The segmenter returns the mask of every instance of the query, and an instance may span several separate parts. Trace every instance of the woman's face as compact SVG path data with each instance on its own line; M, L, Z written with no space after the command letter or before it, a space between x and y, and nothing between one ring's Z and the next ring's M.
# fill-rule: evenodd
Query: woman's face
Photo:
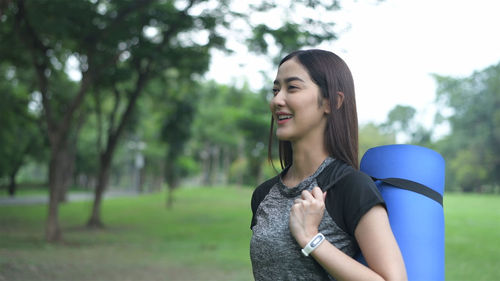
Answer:
M270 108L277 126L276 134L279 139L294 142L312 140L315 138L323 138L327 119L327 115L330 111L328 101L320 96L320 89L312 80L307 71L296 59L292 58L281 65L278 70L276 78L274 82L273 91L274 96L270 103Z

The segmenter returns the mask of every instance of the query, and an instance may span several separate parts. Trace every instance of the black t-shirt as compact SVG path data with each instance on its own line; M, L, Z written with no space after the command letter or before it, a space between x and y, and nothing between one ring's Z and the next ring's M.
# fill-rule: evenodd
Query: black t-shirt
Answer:
M290 210L294 200L299 197L303 190L311 190L321 182L320 177L325 177L322 171L329 172L333 166L337 172L336 176L329 179L337 182L327 192L326 203L326 211L318 229L327 240L352 258L359 250L354 234L357 225L362 216L377 204L385 204L377 188L371 178L363 173L349 167L344 169L346 163L328 157L320 166L315 173L301 182L298 186L291 188L286 187L280 179L288 170L283 171L279 176L263 183L255 190L252 196L252 205L253 217L251 226L253 233L250 245L250 252L255 280L334 280L312 257L305 257L301 254L299 246L291 234L288 226Z

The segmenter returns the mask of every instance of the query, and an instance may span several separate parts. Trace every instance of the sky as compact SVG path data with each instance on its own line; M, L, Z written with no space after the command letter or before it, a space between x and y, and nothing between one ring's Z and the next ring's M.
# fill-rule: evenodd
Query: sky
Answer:
M466 77L477 71L500 62L500 1L488 0L389 0L379 3L375 1L351 1L340 1L343 8L339 11L332 12L331 16L336 18L339 26L347 27L340 31L338 40L317 46L334 52L344 59L349 66L354 78L359 119L360 123L374 122L379 124L385 121L389 111L397 105L410 105L416 109L418 122L428 127L432 124L435 112L436 85L431 74L459 77ZM247 81L257 89L263 85L262 72L272 80L276 74L276 69L272 69L270 62L266 58L253 56L241 49L231 56L215 52L210 70L206 77L222 83L237 84ZM232 43L228 42L230 48Z

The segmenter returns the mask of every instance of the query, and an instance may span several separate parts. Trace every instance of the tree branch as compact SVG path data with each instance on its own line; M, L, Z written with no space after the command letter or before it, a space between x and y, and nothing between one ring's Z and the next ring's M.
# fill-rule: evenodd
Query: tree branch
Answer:
M108 34L113 31L115 27L120 28L122 21L131 13L144 8L150 5L154 0L135 0L137 1L132 1L130 5L117 12L117 16L113 19L107 27L99 32L94 33L90 36L85 39L84 42L89 42L89 46L95 46L95 42L99 39L104 37Z
M152 61L148 60L145 67L143 69L140 63L136 64L138 75L138 77L136 81L134 90L130 94L127 106L115 131L108 135L108 142L105 154L111 154L114 149L121 134L127 122L131 115L136 103L138 98L147 82L148 81L151 69Z
M116 86L116 82L113 82L113 92L115 97L115 101L112 112L110 113L109 117L110 123L108 131L108 135L112 134L114 132L115 126L115 121L119 107L121 100L122 93L120 92Z
M52 108L49 101L48 92L48 80L45 74L45 72L49 67L48 59L46 54L49 48L42 43L42 42L27 19L25 6L23 0L16 1L17 5L17 12L15 15L15 27L21 39L28 48L30 50L33 64L38 82L38 87L42 96L42 103L48 131L53 132L57 130L57 127L53 115ZM53 134L49 133L49 137L55 144L58 140L54 139Z

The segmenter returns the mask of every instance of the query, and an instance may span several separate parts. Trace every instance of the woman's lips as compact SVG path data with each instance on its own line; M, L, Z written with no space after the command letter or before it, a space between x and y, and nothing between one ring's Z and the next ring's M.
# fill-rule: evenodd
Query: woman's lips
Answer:
M277 115L277 124L283 124L287 122L293 118L293 115L288 113L282 112L278 112Z

